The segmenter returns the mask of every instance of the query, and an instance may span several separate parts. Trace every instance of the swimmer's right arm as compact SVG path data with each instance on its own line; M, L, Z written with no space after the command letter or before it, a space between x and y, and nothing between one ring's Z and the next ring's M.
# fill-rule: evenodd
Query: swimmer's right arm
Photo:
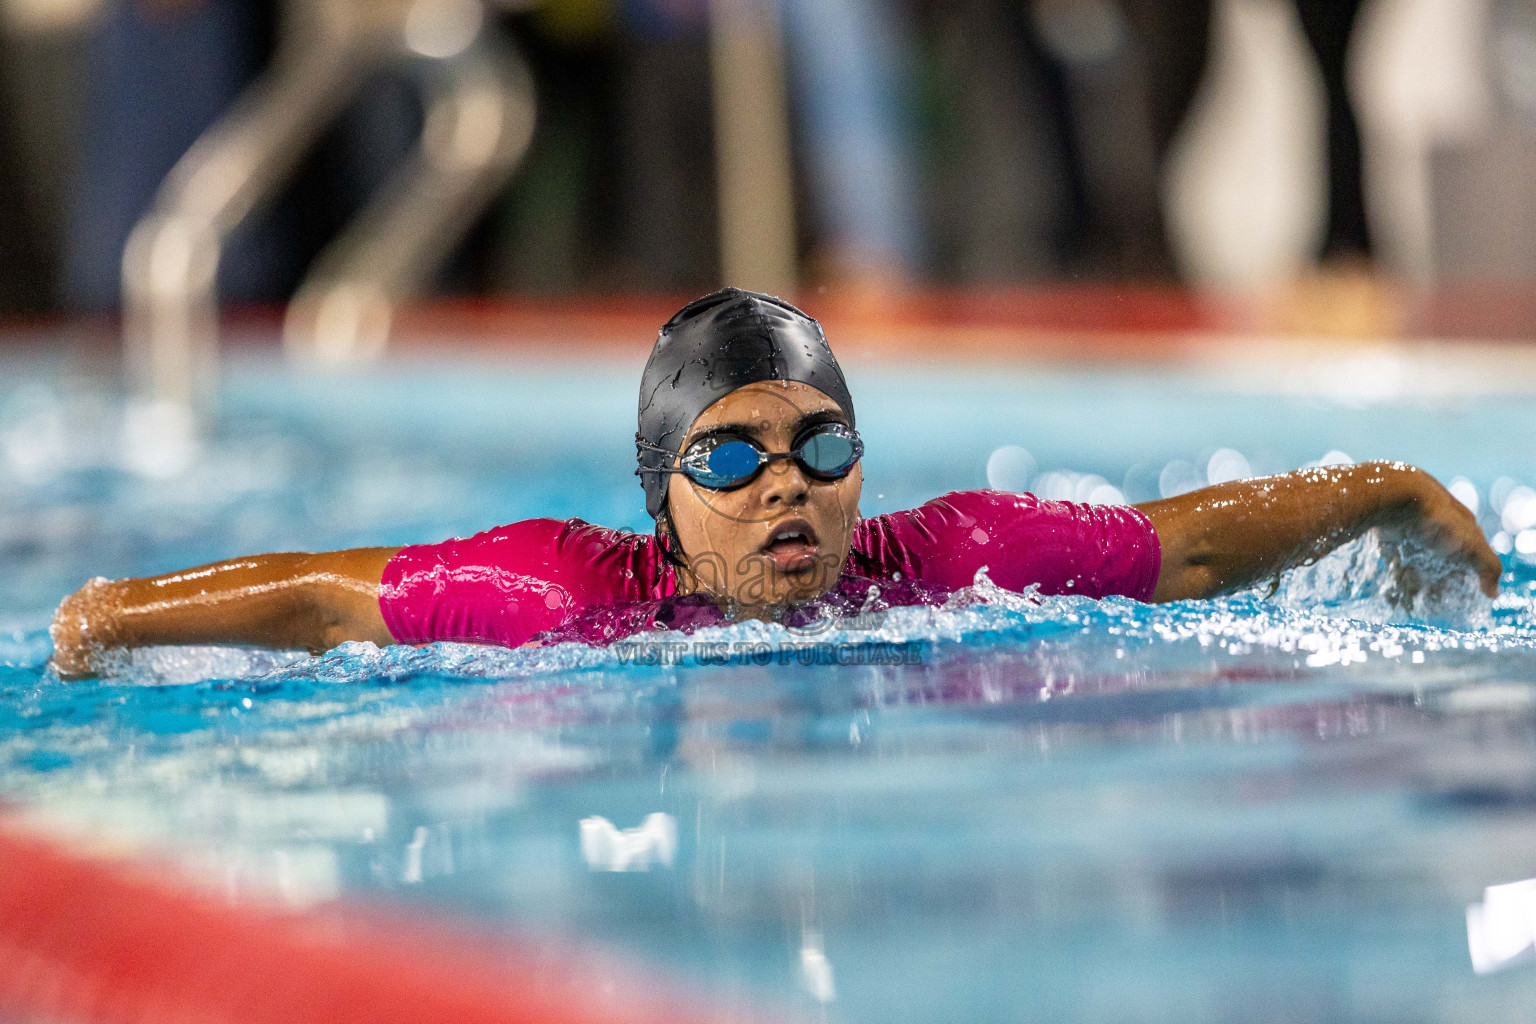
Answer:
M54 664L62 678L86 678L99 671L99 656L108 650L150 645L231 644L322 652L346 641L371 641L382 646L394 642L383 620L377 597L385 566L399 548L362 548L322 553L276 553L238 558L156 577L116 580L95 579L60 603L50 630L54 645Z

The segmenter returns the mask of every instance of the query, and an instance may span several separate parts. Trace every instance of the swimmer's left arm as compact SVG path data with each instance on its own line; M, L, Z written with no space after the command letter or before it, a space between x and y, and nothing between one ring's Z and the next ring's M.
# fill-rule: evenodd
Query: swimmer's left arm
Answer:
M1162 564L1152 601L1157 602L1209 597L1254 585L1293 567L1310 563L1374 527L1409 534L1450 560L1461 562L1476 572L1483 592L1495 597L1502 567L1471 512L1426 472L1400 463L1370 462L1303 470L1277 476L1220 484L1172 498L1136 505L1153 523L1162 548Z

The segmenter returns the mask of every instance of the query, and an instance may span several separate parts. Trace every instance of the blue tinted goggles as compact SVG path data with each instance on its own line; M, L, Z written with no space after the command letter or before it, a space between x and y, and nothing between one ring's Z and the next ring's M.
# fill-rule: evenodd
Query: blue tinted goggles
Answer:
M743 487L755 479L765 466L775 461L793 459L807 476L817 480L830 481L846 477L862 456L864 448L861 438L852 427L837 422L815 426L802 434L790 452L768 453L752 440L729 434L713 435L699 439L681 453L637 440L637 448L679 458L677 467L641 467L637 472L681 473L697 484L715 490L729 490Z

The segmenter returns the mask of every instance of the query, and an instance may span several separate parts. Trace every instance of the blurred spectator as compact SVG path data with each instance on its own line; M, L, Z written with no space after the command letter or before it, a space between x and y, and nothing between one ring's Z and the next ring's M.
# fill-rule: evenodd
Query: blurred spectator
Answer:
M952 0L924 5L924 38L928 49L921 115L928 177L929 217L933 254L930 270L945 279L973 284L1054 277L1067 230L1063 211L1068 209L1070 182L1066 168L1053 85L1027 30L1023 5L984 0Z
M50 306L50 269L54 261L46 235L32 219L38 206L31 198L24 166L8 122L0 118L0 314L36 313ZM4 52L0 49L0 62L5 61Z
M938 79L928 121L939 146L932 172L939 271L961 282L992 283L1069 275L1120 278L1169 276L1173 271L1161 225L1158 160L1172 127L1178 124L1204 57L1204 32L1144 34L1115 0L1033 0L1024 4L992 0L960 0L932 5L927 14L937 54ZM1204 26L1197 2L1193 18L1150 17L1174 6L1147 2L1147 26ZM1177 87L1159 92L1149 88L1148 66L1160 69L1151 82Z
M131 229L151 203L162 179L186 149L225 109L260 67L269 33L257 6L237 0L139 0L109 4L97 23L88 50L76 178L66 230L63 299L75 311L112 310L119 303L121 254ZM264 289L279 244L268 235L253 231L231 245L220 269L222 294L237 299L268 297Z
M471 283L494 292L559 293L586 287L635 287L632 277L621 268L615 244L620 204L615 183L622 175L624 144L614 97L619 94L623 71L617 28L618 14L610 0L548 0L530 12L502 18L501 27L517 38L536 80L538 109L534 137L510 187L491 213L489 229L477 241L484 253L484 280Z
M914 60L901 5L882 0L782 0L782 14L792 94L810 204L806 221L817 244L812 276L857 286L911 280L921 268L922 253L915 181L912 104Z
M1327 166L1327 221L1320 255L1326 258L1366 257L1372 252L1365 208L1360 136L1346 72L1352 35L1361 6L1361 0L1294 0L1304 33L1317 59L1326 96Z
M33 2L26 0L0 0L0 313L36 312L55 308L64 205L72 188L72 162L66 141L77 111L78 74L81 63L80 6L92 0Z
M902 86L911 62L896 6L876 0L787 0L780 6L807 208L799 218L819 276L850 282L905 280L920 270L920 244L907 99ZM710 12L707 0L624 0L619 5L620 44L617 130L620 148L618 233L625 284L631 287L683 290L716 284L719 266L708 33Z
M1032 0L1024 5L982 0L936 4L933 27L947 73L957 79L944 90L954 106L954 177L938 173L940 250L950 254L950 272L963 281L1001 281L1061 275L1166 279L1176 273L1161 210L1161 181L1165 164L1209 68L1212 10L1210 0ZM1301 24L1321 70L1327 108L1327 222L1321 256L1365 256L1371 251L1363 198L1360 140L1346 81L1346 63L1359 0L1294 0Z
M620 208L619 227L626 281L631 287L688 291L714 285L719 267L714 171L707 0L620 0L622 46L619 94L617 102L622 168L617 200Z
M839 284L952 282L979 285L1077 278L1140 280L1174 278L1164 183L1194 107L1208 105L1212 70L1233 71L1209 50L1235 44L1211 28L1241 22L1239 63L1259 53L1254 33L1286 37L1271 47L1269 71L1247 70L1249 91L1219 112L1243 158L1223 164L1228 175L1284 151L1290 191L1270 219L1311 220L1309 146L1328 157L1317 240L1322 257L1368 258L1373 241L1363 196L1360 130L1345 76L1363 3L1347 0L750 0L776 10L782 32L795 163L802 278ZM512 184L445 274L447 287L470 292L693 291L717 284L721 267L710 58L711 0L544 0L524 10L510 2L496 23L518 39L535 72L540 113L533 145ZM116 307L122 245L173 163L265 65L276 41L279 5L235 0L0 0L0 12L67 8L95 18L63 48L0 21L0 309L40 308L54 298L76 311ZM236 301L279 301L293 289L310 261L414 144L421 108L409 66L379 75L316 148L285 197L261 210L231 240L221 268L221 295ZM1419 177L1391 194L1417 193L1417 253L1428 254L1432 222L1439 266L1480 274L1530 262L1515 229L1497 255L1451 221L1496 222L1486 195L1527 162L1525 136L1509 136L1496 160L1486 145L1463 145L1451 163L1421 144ZM1220 284L1293 274L1311 254L1310 226L1285 229L1297 238L1257 240L1228 197L1206 204L1226 225L1228 251L1291 245L1284 259L1249 261L1250 278L1201 275ZM1277 82L1293 109L1258 156L1251 130L1253 96ZM1524 0L1497 0L1503 40L1514 39ZM1486 0L1435 0L1447 10L1481 11ZM1512 66L1518 46L1499 44L1493 64ZM1405 263L1428 273L1429 255ZM1269 187L1249 174L1249 192ZM1393 10L1428 0L1394 0Z

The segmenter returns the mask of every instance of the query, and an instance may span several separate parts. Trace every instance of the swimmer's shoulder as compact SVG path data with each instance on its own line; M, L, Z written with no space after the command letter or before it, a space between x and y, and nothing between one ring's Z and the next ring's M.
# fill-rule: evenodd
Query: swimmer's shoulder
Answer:
M973 526L978 519L1011 514L1027 514L1045 510L1041 507L1058 503L1045 502L1031 493L998 491L986 489L952 491L932 498L918 506L863 519L858 528L876 533L918 524L930 529L944 525Z
M393 561L416 564L430 562L453 566L478 566L580 585L585 589L623 593L640 585L648 598L662 580L666 563L651 536L594 524L579 518L560 519L541 517L516 521L492 527L469 536L402 548Z

